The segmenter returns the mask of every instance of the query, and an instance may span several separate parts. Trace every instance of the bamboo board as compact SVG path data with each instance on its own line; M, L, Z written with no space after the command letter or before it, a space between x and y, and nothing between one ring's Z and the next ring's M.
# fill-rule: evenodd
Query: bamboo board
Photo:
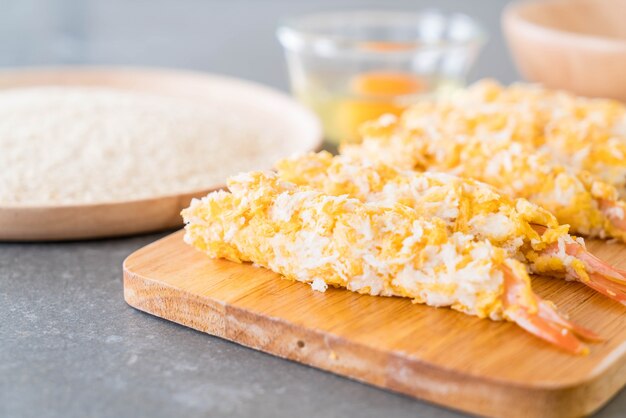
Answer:
M128 304L140 310L246 346L377 386L464 411L487 416L528 417L562 417L586 415L596 410L618 392L626 382L626 307L605 298L580 284L538 277L534 281L535 292L555 302L577 322L598 332L606 341L592 345L589 356L574 356L558 350L509 323L482 320L449 310L412 304L408 299L365 296L338 289L330 289L324 293L313 292L308 285L283 279L268 270L221 260L212 260L182 242L183 232L179 231L133 253L124 261L124 296ZM626 245L591 242L587 246L599 257L626 268Z

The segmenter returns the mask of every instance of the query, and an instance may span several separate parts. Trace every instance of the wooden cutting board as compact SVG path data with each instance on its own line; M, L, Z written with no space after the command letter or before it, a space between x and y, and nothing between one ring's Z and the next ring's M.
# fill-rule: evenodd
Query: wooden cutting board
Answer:
M212 260L182 242L183 232L179 231L133 253L124 261L124 296L128 304L140 310L249 347L452 408L488 416L525 417L565 417L589 414L608 401L626 382L626 307L607 299L578 283L542 278L534 279L534 288L538 294L555 302L577 322L598 332L607 341L592 345L589 356L574 356L561 351L528 334L513 324L479 319L447 309L439 309L413 304L408 299L365 296L339 289L330 289L324 293L315 292L307 285L282 279L268 270L221 260ZM605 260L626 268L626 245L591 242L587 246Z

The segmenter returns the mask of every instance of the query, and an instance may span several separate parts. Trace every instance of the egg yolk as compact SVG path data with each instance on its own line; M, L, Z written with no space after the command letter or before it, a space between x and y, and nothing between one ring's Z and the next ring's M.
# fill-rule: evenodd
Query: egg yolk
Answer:
M358 140L358 129L364 122L375 119L384 114L389 113L399 116L406 107L398 104L395 98L399 96L419 93L424 90L426 86L422 79L412 74L397 72L370 72L357 75L351 80L350 89L359 99L348 99L342 100L338 107L336 116L337 124L337 130L341 138L347 142L354 142Z
M365 96L391 96L413 94L420 92L424 89L424 83L420 78L412 74L408 74L399 72L371 72L357 75L353 79L351 83L351 89L354 93Z

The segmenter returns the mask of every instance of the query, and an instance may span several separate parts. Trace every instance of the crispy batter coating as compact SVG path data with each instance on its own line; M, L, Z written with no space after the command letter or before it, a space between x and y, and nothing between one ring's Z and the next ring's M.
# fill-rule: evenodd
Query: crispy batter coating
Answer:
M512 197L526 199L543 207L555 215L560 223L570 225L573 232L594 237L626 239L624 224L626 204L620 200L616 188L586 171L556 162L551 152L523 138L540 138L538 125L534 119L527 121L516 119L506 112L482 112L459 106L453 100L438 102L423 102L406 111L400 119L389 115L364 125L362 129L364 139L361 144L342 146L342 153L360 159L382 162L397 168L445 172L479 180L490 184Z
M450 231L441 219L426 220L407 205L366 203L346 196L335 196L280 180L275 174L256 172L232 177L228 183L230 191L215 192L200 200L196 200L182 213L186 223L185 241L212 257L224 258L237 262L251 262L279 273L290 279L308 283L316 290L324 291L327 286L343 287L356 292L374 295L410 297L416 302L436 306L447 306L465 313L495 319L508 318L503 306L504 289L503 270L511 271L523 289L519 303L536 311L536 304L524 265L509 257L505 251L492 245L488 240L478 240L473 235Z

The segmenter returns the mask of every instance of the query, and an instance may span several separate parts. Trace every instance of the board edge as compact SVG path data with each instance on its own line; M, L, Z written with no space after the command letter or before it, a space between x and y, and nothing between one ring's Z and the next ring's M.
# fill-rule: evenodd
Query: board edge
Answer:
M184 290L165 285L171 291L178 294L175 303L179 305L183 299L210 310L213 308L214 322L218 327L208 328L170 315L165 311L154 308L134 290L164 285L129 269L128 263L136 255L181 232L177 231L134 252L124 260L123 267L124 297L127 304L136 309L150 314L238 344L282 358L330 372L334 374L446 407L487 416L497 416L503 412L502 407L514 404L516 396L523 396L533 400L524 408L508 412L509 416L526 416L530 414L545 417L580 416L591 414L606 404L626 384L626 363L624 354L616 359L617 367L605 367L594 375L571 384L550 386L519 385L516 381L512 386L496 380L443 369L396 352L386 353L351 341L351 351L356 346L359 352L366 353L369 361L372 356L386 359L385 367L373 374L357 366L341 367L318 358L305 359L286 343L281 349L268 345L267 341L277 340L280 335L299 335L296 345L307 339L320 345L322 340L329 347L329 340L339 347L344 343L340 337L302 327L277 318L261 317L244 309L227 305L209 298L186 294ZM442 388L441 382L452 374L464 383L458 391L470 391L473 395L470 400L449 402L441 393L428 393L427 384ZM264 328L275 330L270 335L249 333L242 325L253 320L257 331ZM494 402L493 393L497 393L502 398ZM425 375L431 380L427 383L422 382ZM214 309L215 302L221 305L220 309ZM399 367L405 368L403 375L399 371ZM334 355L330 351L327 356L332 359ZM258 325L260 318L264 322L262 326ZM356 360L365 363L364 357ZM406 371L406 364L413 366ZM481 397L480 392L490 394ZM512 391L515 395L505 394Z

